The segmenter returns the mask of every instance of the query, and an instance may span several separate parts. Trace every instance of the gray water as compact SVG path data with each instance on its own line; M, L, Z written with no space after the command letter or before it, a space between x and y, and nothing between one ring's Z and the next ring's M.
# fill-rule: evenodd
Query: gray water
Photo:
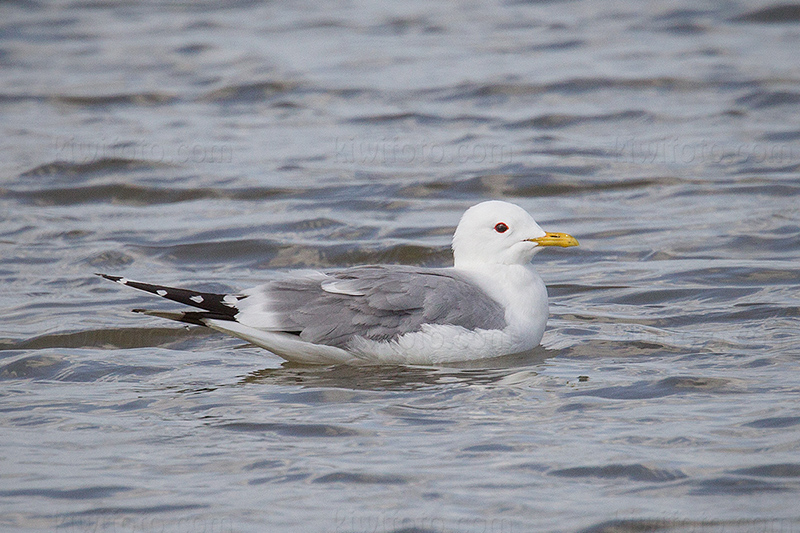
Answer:
M734 1L422 2L46 2L20 1L0 4L0 522L3 531L589 532L800 532L800 297L800 4ZM96 271L165 284L220 291L244 289L288 268L334 268L363 263L450 264L449 237L465 207L489 198L509 199L529 210L546 230L573 233L582 247L542 252L535 261L550 290L551 317L542 347L527 356L452 367L303 367L221 334L132 314L132 307L176 307L97 278Z

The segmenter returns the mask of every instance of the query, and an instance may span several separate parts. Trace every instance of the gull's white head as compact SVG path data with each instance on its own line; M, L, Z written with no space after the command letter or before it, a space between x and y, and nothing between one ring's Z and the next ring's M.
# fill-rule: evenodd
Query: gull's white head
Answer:
M514 204L501 201L486 201L469 208L462 217L454 234L452 244L455 266L461 268L499 264L511 265L528 263L543 246L578 246L578 241L568 234L545 232L524 209Z

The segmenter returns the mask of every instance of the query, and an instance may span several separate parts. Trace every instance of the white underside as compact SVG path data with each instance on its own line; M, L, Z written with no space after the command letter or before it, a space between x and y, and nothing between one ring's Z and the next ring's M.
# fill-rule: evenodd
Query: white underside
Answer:
M491 358L524 351L537 345L541 338L520 345L509 333L499 330L480 330L470 331L458 326L424 325L421 331L405 334L392 341L375 341L359 337L354 338L346 349L303 341L298 336L281 332L259 330L233 321L211 319L204 321L213 329L238 337L270 351L289 361L311 364L356 364L369 365L392 364L435 364Z

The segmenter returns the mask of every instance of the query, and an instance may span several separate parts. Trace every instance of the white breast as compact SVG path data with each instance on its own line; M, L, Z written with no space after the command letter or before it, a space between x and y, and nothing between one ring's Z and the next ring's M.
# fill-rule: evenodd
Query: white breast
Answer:
M511 337L518 351L530 350L539 344L544 333L548 316L548 302L546 288L541 278L531 265L493 265L488 269L461 271L473 279L480 287L504 306L506 310L505 318L508 325L505 330Z

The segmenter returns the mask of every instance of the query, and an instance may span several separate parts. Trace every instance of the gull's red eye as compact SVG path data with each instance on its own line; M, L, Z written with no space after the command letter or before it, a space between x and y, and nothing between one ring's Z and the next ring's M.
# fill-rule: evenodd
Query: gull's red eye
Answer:
M498 222L494 227L495 231L499 232L497 233L502 233L506 232L509 228L505 223L502 222Z

